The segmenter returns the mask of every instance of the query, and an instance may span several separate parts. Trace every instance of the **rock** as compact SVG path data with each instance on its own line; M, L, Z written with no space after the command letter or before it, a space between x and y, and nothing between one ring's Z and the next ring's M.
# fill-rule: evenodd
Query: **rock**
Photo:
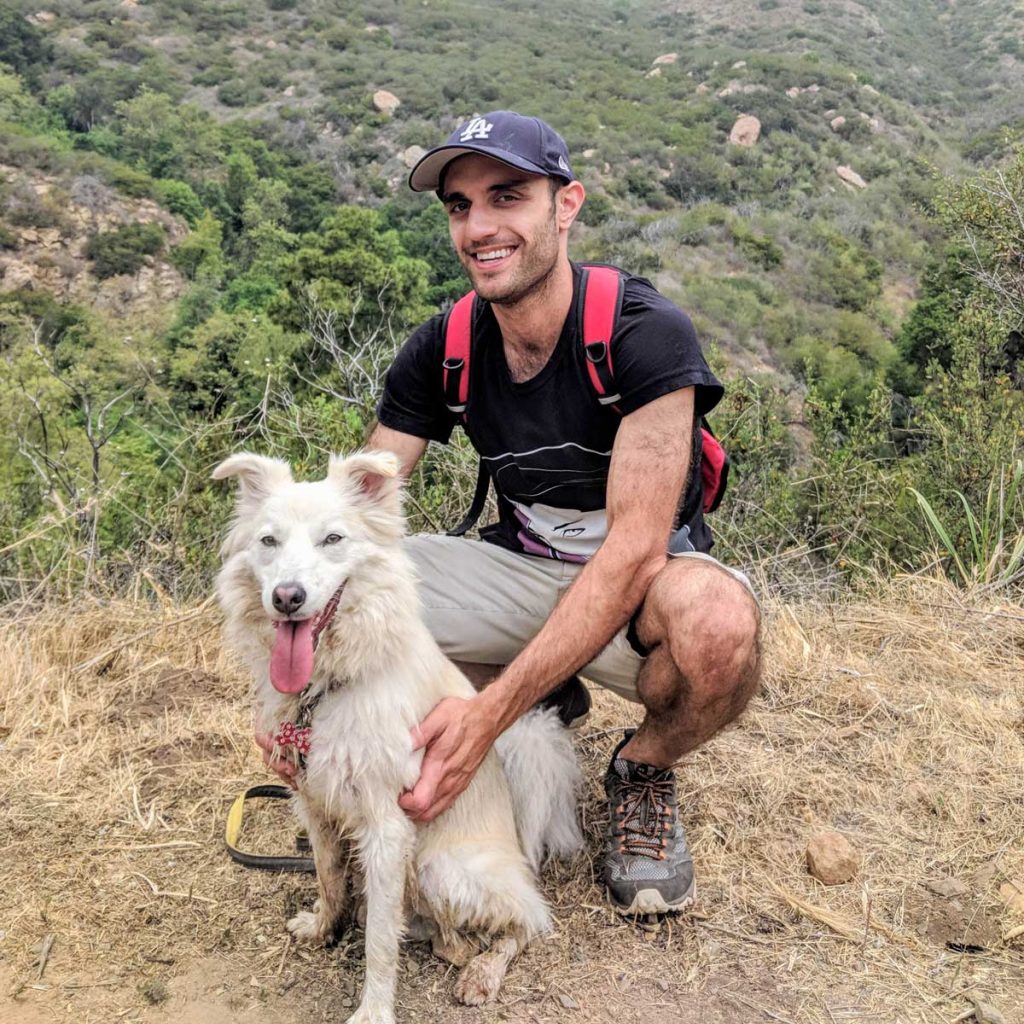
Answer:
M266 48L271 50L276 49L279 45L275 39L269 38L264 44Z
M677 63L678 59L678 53L673 52L671 53L667 53L659 56L653 61L653 65L671 65Z
M830 127L834 132L838 132L846 123L846 117L839 115L831 119L830 123Z
M4 265L0 263L0 284L5 292L23 288L33 291L37 285L33 268L26 264L16 260L11 260Z
M930 892L941 897L949 899L967 895L970 891L970 887L964 882L958 879L950 878L939 878L924 883Z
M373 95L372 100L374 108L379 112L391 115L401 103L400 99L391 92L387 90L382 89L376 91Z
M584 159L592 159L597 154L597 150L594 148L588 148L582 151L582 155Z
M745 60L741 60L736 62L731 66L732 70L737 70L745 68L747 66L747 62Z
M295 84L290 85L284 90L283 95L287 97L291 97L295 95L296 89Z
M661 76L661 67L654 67L646 73L644 77L648 79L659 77Z
M850 167L845 165L840 165L836 167L836 172L841 179L849 185L861 189L867 188L867 184L861 176Z
M813 94L817 94L820 90L820 85L815 83L808 86L803 91Z
M52 11L42 10L28 16L27 20L37 25L53 23L58 16Z
M710 90L710 86L705 82L701 82L703 83L698 84L695 90L698 95L703 95L707 94Z
M401 152L401 159L403 163L407 168L411 169L425 156L427 151L422 147L418 145L411 145Z
M825 831L813 836L806 849L806 859L809 872L820 881L827 885L843 884L853 879L859 870L860 857L857 851L843 835L833 831Z
M759 119L752 115L740 115L729 134L729 142L735 145L749 147L755 145L760 137L761 125Z
M865 83L860 86L862 90L870 95L875 96L879 95L879 91L869 84Z
M969 997L974 1008L974 1018L977 1024L1007 1024L1006 1018L991 1004L981 1000L972 993Z
M789 88L785 90L785 95L790 98L794 98L800 95L803 91L800 87L794 86Z
M999 889L999 895L1009 912L1024 916L1024 880L1012 879L1010 881L1002 884Z
M577 1001L568 995L563 994L559 994L558 999L562 1007L566 1009L577 1010L579 1009L579 1005Z

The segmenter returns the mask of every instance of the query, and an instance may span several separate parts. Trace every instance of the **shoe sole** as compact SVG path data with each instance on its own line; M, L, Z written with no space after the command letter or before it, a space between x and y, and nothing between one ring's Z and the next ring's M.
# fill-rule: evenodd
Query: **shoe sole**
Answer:
M637 892L632 902L626 907L613 902L615 909L624 916L636 916L642 914L660 914L680 912L694 903L697 889L693 881L687 892L678 900L672 903L667 902L659 891L655 889L645 889Z

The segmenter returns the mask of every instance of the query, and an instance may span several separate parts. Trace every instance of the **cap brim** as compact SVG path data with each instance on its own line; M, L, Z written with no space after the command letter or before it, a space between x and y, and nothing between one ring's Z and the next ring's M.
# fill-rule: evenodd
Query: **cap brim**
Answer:
M434 191L438 189L444 170L452 161L460 156L470 154L480 154L496 161L526 172L545 176L549 173L533 162L511 154L506 157L497 154L494 149L469 145L445 145L430 151L413 167L409 177L409 187L416 192Z

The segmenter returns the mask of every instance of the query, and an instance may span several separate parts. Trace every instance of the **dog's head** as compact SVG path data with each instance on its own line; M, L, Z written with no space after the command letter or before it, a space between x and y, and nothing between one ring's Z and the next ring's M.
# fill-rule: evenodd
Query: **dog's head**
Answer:
M259 585L262 607L277 628L271 658L271 683L283 693L296 693L305 688L312 674L315 641L350 579L380 560L382 550L397 547L404 533L398 460L391 452L364 452L345 458L331 457L327 478L316 482L295 482L286 462L249 453L234 454L214 469L213 478L238 477L239 487L234 523L221 551L228 565L251 573Z

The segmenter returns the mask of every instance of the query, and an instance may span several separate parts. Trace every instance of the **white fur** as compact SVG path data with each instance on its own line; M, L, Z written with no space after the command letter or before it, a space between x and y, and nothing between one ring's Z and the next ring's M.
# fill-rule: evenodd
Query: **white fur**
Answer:
M297 716L299 696L279 693L269 682L269 657L274 635L272 593L282 583L300 583L308 597L298 615L316 615L344 582L335 618L320 637L311 680L304 695L322 694L312 722L312 749L299 780L297 810L312 839L321 896L314 912L298 914L288 925L298 938L319 942L329 937L344 911L348 840L353 844L366 889L366 979L361 1003L351 1022L391 1023L399 944L409 910L434 923L435 948L447 951L488 948L465 968L455 991L462 1002L477 1003L495 997L510 958L531 939L550 930L550 912L536 888L533 871L545 852L569 855L582 843L574 809L578 773L568 737L550 712L528 714L499 740L502 762L492 751L457 803L431 823L414 827L397 803L399 794L417 781L423 752L412 752L411 730L445 696L472 698L472 686L439 649L423 624L412 568L400 545L404 532L397 460L389 453L364 453L332 461L325 481L296 484L285 463L242 452L216 467L214 477L239 476L240 488L236 518L223 547L225 562L216 582L229 641L246 659L253 673L258 728L267 733ZM331 533L343 536L341 542L323 543Z

